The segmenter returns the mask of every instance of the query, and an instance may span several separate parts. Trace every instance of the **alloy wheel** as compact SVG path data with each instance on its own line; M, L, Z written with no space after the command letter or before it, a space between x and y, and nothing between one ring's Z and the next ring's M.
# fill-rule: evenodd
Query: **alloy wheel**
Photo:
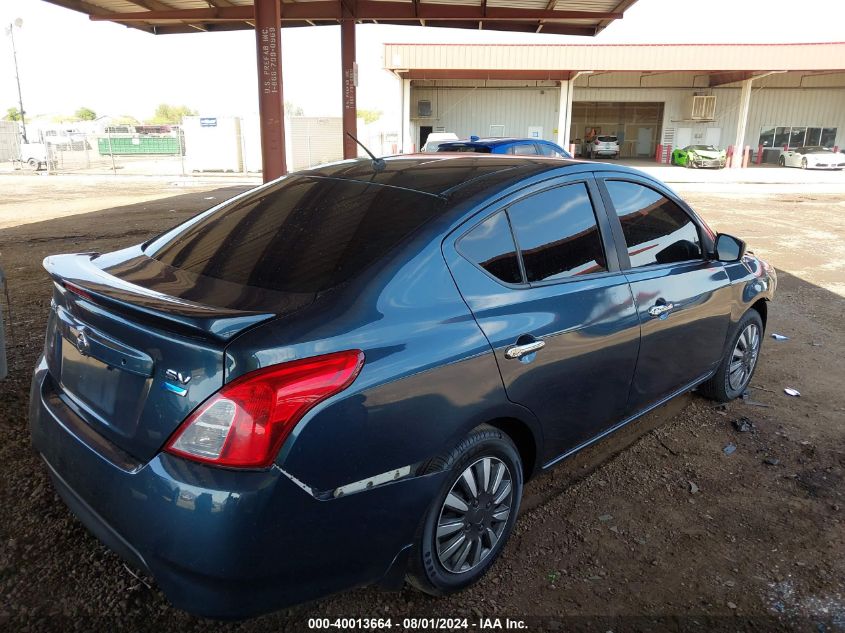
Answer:
M453 573L464 573L477 567L490 555L503 534L511 511L513 496L513 480L511 472L505 463L496 457L483 457L466 468L452 486L441 508L436 529L436 550L439 561L446 570Z
M750 379L757 362L761 341L759 327L754 323L749 323L740 335L735 345L728 370L727 377L729 388L734 391L741 391Z

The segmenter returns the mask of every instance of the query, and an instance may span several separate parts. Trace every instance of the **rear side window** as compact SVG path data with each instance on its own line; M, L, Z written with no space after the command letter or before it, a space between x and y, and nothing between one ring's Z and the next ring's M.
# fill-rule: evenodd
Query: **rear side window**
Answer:
M532 143L528 144L520 144L509 146L507 150L507 154L518 155L532 155L537 156L537 151L536 146Z
M653 189L637 183L611 180L605 183L621 223L632 267L637 267L698 259L702 257L701 242L697 227L688 214L675 203Z
M407 190L347 180L293 176L210 214L176 228L151 243L145 250L147 255L175 268L237 284L285 292L315 293L337 286L377 260L441 211L443 202L436 197Z
M535 282L568 278L580 275L606 271L606 261L593 207L586 185L582 182L553 188L521 200L509 208L508 212L522 257L528 282Z
M522 279L514 243L508 220L504 212L498 212L474 228L459 241L458 249L464 256L500 280L509 283L521 283Z

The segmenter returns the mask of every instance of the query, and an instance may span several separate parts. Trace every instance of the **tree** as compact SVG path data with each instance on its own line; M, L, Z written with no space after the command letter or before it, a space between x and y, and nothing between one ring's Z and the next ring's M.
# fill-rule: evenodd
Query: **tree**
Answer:
M81 107L75 111L74 117L78 120L85 121L94 121L97 117L96 112L86 107Z
M112 119L111 120L111 125L140 125L140 121L136 118L130 115L121 115Z
M290 117L291 116L304 116L304 111L301 106L297 105L290 101L284 101L284 107L285 115Z
M361 109L357 109L357 117L363 119L365 124L370 124L380 119L382 115L382 111L377 110Z
M15 107L11 107L7 109L7 113L4 119L10 121L21 121L21 114L19 109Z
M197 112L183 105L176 106L163 103L156 108L154 116L148 122L154 124L177 124L181 123L182 118L186 116L195 116Z

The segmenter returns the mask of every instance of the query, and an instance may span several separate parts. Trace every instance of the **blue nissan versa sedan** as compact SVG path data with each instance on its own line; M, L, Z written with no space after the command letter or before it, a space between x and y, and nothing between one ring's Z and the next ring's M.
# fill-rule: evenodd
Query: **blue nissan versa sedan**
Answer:
M485 153L527 156L541 156L553 158L573 158L570 154L555 143L537 138L503 138L497 137L484 139L473 136L469 140L441 142L436 152L465 153Z
M743 393L757 362L776 272L731 235L715 235L685 203L658 181L629 168L568 160L447 154L343 162L289 175L218 205L155 239L117 252L58 255L44 261L55 284L44 353L35 371L31 395L31 434L60 495L84 524L108 546L152 575L174 606L212 617L246 617L367 583L399 588L404 579L431 595L460 590L484 575L500 553L515 524L525 480L673 397L694 388L722 402Z

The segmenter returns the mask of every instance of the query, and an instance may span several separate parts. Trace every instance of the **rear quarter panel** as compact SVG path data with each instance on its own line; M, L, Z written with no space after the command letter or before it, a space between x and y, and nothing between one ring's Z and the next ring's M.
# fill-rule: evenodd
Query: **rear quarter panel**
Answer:
M454 285L435 238L415 254L402 258L363 280L321 298L298 314L263 325L240 337L227 350L227 380L257 368L291 360L347 349L363 349L366 359L362 372L349 389L317 406L297 426L282 448L277 463L286 471L315 491L326 491L404 466L417 467L455 445L472 427L495 418L512 417L537 425L530 412L507 401L492 350Z

